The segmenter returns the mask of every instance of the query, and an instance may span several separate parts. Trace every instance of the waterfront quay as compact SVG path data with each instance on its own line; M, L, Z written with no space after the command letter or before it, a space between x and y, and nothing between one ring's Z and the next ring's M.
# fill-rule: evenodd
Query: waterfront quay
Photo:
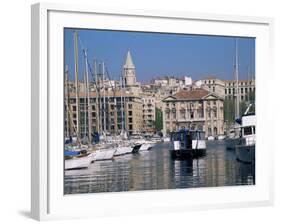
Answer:
M135 191L165 189L194 188L199 187L217 187L245 185L255 185L255 164L248 164L240 162L236 160L235 150L227 150L224 141L216 141L207 141L207 149L206 156L195 159L175 160L171 158L169 150L170 143L158 143L150 150L141 152L134 154L128 154L113 158L113 160L99 161L92 163L87 169L71 170L65 170L64 187L64 194L71 194L93 193L106 192L112 192Z

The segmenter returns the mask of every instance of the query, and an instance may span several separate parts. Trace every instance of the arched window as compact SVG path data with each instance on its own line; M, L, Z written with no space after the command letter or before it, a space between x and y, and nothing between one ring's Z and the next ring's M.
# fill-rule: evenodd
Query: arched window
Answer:
M217 127L214 127L214 135L216 136L218 134L217 131Z
M211 127L208 127L208 136L212 136L212 131Z

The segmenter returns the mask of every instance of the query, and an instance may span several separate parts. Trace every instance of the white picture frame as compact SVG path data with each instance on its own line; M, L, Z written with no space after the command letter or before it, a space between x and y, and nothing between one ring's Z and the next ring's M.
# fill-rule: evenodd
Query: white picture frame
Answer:
M273 201L273 143L269 141L271 134L262 128L270 122L269 109L272 104L266 97L271 92L270 85L270 80L267 75L272 73L273 19L268 18L207 14L184 12L174 12L116 9L98 9L93 6L87 6L41 3L32 6L32 131L31 204L31 213L33 218L39 220L45 220L67 218L96 217L132 214L177 211L184 211L194 209L201 209L271 205ZM63 140L63 105L63 27L90 28L103 28L108 29L182 33L214 35L241 36L250 36L256 38L256 68L257 112L258 116L257 127L256 174L256 186L246 186L167 190L134 192L90 194L65 196L63 190ZM125 210L121 206L126 206Z

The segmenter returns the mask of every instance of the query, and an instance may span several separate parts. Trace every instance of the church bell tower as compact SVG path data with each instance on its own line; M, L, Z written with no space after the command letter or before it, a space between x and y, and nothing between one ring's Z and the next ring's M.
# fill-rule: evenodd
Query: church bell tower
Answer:
M123 67L123 73L125 81L125 86L127 87L134 86L136 83L136 77L135 66L132 60L132 59L131 55L130 50L128 50L126 59L125 63Z

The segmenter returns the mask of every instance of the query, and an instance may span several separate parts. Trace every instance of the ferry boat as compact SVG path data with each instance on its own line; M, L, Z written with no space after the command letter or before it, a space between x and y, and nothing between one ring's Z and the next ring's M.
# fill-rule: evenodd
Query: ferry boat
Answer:
M184 129L179 131L171 133L171 140L172 146L170 150L171 156L176 159L193 158L203 156L206 154L206 147L205 132L197 130L188 130Z

